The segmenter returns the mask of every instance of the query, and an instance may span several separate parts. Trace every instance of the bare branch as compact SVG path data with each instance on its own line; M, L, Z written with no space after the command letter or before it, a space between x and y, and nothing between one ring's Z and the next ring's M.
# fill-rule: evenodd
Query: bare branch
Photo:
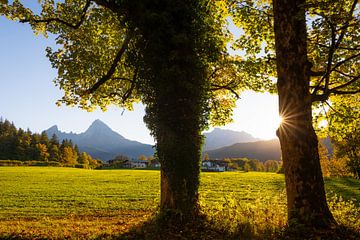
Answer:
M130 30L123 43L122 46L116 55L110 68L106 74L102 77L89 89L85 92L88 94L94 93L98 88L111 78L115 71L119 61L126 50L131 39L133 35L133 31L131 30Z
M76 24L70 23L66 21L59 18L55 18L39 19L21 19L20 22L23 23L31 22L40 23L44 23L49 24L52 22L57 22L59 23L67 26L74 29L78 29L82 24L84 21L88 10L91 4L91 2L92 1L88 0L85 5L82 11L82 14L79 21Z

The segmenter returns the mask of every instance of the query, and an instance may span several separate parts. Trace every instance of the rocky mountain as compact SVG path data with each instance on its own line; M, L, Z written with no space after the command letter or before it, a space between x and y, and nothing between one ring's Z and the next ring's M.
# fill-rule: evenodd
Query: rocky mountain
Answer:
M243 131L240 132L236 131L217 128L216 128L212 131L204 134L206 138L205 139L204 151L212 150L217 149L223 147L232 145L236 143L255 142L260 140L261 139L255 138L251 135Z
M238 158L245 157L251 159L257 159L261 161L272 160L280 160L281 154L280 144L278 139L273 139L273 140L242 143L237 143L230 146L223 147L218 149L205 151L209 156L209 157L213 159L234 158Z
M66 139L72 140L73 143L78 145L80 151L84 151L90 154L94 158L98 158L104 160L108 160L112 159L117 155L122 154L134 158L144 155L148 156L154 154L154 150L152 146L148 144L144 144L136 141L132 141L125 138L121 135L113 130L100 120L95 120L91 125L85 132L78 134L61 132L56 125L52 127L45 131L50 138L54 133L59 139L59 141Z

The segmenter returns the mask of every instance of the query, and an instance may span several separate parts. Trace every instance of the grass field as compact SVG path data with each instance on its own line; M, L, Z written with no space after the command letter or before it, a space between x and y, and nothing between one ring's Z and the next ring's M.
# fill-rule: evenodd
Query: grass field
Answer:
M117 235L132 227L140 224L155 212L159 197L159 171L141 170L90 170L66 168L36 167L0 167L0 237L49 238L66 238L83 239ZM202 173L200 192L204 212L208 212L212 214L221 212L221 218L229 218L238 211L238 206L256 205L257 209L269 205L277 211L278 215L275 220L279 221L278 226L285 223L285 209L284 176L279 174L248 172L226 172L222 173ZM360 205L360 182L354 179L345 178L341 179L326 179L326 189L329 196L337 195L352 201L349 212Z

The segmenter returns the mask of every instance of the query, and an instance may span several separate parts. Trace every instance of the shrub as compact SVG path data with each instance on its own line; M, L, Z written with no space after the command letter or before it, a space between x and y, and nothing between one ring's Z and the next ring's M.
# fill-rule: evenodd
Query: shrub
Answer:
M24 162L17 160L0 160L0 166L22 166Z

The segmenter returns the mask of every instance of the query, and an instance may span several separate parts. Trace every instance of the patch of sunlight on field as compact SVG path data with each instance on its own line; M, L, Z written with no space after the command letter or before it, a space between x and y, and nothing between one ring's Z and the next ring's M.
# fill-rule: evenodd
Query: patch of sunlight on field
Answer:
M42 238L75 239L104 238L125 232L136 225L140 225L156 212L160 195L160 172L155 170L95 170L49 167L0 167L0 238L22 237L31 238L38 236ZM209 210L209 217L218 217L218 214L224 214L230 219L239 214L249 220L247 209L262 213L253 222L257 224L268 217L272 217L277 226L282 226L286 221L286 201L284 175L272 173L250 172L233 172L211 173L201 173L200 200L205 212ZM328 193L342 195L346 199L351 199L356 203L360 203L360 182L352 179L326 179L326 188ZM268 211L269 206L277 212Z
M243 201L254 201L263 198L270 198L283 193L285 188L284 177L283 175L274 173L250 172L225 172L221 173L203 173L201 179L201 184L200 191L204 202L216 202L223 198L231 195Z

